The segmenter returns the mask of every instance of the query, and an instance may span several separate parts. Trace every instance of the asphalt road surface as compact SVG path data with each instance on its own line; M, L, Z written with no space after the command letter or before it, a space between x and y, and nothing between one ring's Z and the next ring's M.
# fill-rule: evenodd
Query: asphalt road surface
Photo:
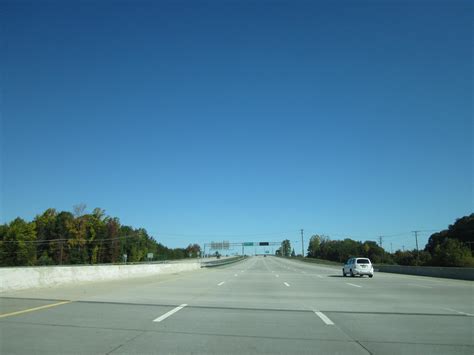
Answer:
M226 266L178 274L119 281L104 282L3 293L0 298L1 354L179 354L184 353L207 354L249 354L256 353L281 354L474 354L474 290L472 282L392 274L376 273L373 279L342 277L341 269L271 257L252 257L247 260Z

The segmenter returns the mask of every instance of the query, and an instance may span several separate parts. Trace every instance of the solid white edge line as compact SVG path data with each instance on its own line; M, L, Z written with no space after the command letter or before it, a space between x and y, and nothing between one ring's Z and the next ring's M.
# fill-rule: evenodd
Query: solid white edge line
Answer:
M317 311L314 311L317 316L327 325L334 325L334 324L326 315L321 312Z
M290 287L290 285L286 282L283 283L288 287Z
M360 288L363 286L353 284L351 283L346 283L346 284L356 287Z
M224 284L226 282L223 281L219 283L218 286L220 286Z
M187 304L181 304L180 306L176 307L170 311L157 318L152 321L154 322L160 322L187 306Z

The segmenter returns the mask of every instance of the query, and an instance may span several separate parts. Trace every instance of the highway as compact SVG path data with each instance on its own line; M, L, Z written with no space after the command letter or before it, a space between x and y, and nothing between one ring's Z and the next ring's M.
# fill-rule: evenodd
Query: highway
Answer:
M376 273L374 278L343 277L340 269L332 267L272 257L256 256L231 265L177 274L120 281L103 282L3 293L0 298L1 354L251 354L255 353L278 354L474 354L474 292L473 282L393 274Z

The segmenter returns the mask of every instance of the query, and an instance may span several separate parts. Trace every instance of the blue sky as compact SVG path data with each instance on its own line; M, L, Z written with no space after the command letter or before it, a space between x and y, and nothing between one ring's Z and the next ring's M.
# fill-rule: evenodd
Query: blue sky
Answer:
M65 211L82 202L91 210L99 206L128 225L146 228L158 241L172 247L223 239L232 241L299 240L299 229L304 227L306 238L315 233L365 240L385 235L384 246L414 248L413 230L442 229L459 217L473 212L472 27L473 6L467 1L403 2L398 1L322 2L281 1L151 2L100 1L52 2L2 1L2 56L1 197L0 224L20 216L28 220L50 207ZM427 231L420 236L422 247L429 235Z

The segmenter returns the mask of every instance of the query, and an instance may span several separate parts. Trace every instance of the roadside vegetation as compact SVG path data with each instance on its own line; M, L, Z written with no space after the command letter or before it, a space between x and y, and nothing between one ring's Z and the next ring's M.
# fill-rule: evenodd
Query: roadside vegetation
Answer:
M65 211L58 212L54 209L48 209L43 213L37 216L30 222L17 218L8 224L0 225L0 266L68 265L73 264L91 264L135 262L181 259L198 256L200 251L199 245L191 244L186 248L179 248L171 249L156 241L145 229L122 225L117 217L106 216L104 209L95 208L92 213L85 213L85 205L76 205L73 213Z
M374 241L356 241L349 238L342 240L332 240L326 236L315 235L310 238L307 254L307 258L319 259L342 263L351 257L356 256L368 257L376 264L387 264L431 266L474 267L474 260L472 249L474 242L474 213L456 220L454 224L449 226L448 229L432 234L423 250L398 250L394 253L390 253L386 251ZM282 256L290 256L288 255L282 254Z

